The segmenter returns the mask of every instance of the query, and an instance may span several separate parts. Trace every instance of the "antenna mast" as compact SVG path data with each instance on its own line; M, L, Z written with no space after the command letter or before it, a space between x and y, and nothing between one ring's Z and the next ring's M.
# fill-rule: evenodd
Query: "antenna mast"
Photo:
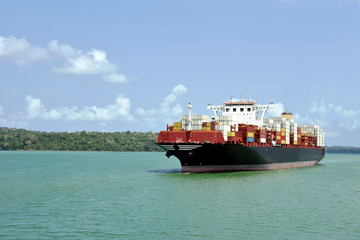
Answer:
M189 132L191 129L191 110L192 106L190 102L189 102L187 106L187 107L189 110L189 122L188 126L189 130L188 128Z

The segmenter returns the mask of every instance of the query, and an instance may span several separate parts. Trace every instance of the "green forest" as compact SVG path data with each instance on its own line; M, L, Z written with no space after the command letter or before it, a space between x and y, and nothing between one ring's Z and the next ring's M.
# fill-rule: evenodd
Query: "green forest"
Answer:
M326 147L326 152L329 153L360 153L360 147L343 146L332 146L330 147Z
M108 151L131 152L145 152L164 151L155 143L158 133L148 132L129 132L88 132L84 131L78 132L46 132L0 127L0 150L37 150L60 151Z
M37 151L35 150L58 151L107 151L130 152L149 152L164 151L155 143L158 133L148 132L132 132L128 131L124 132L88 132L84 131L78 132L46 132L0 127L0 150L11 150L15 151L22 150ZM331 153L360 153L360 147L332 146L326 146L326 152Z

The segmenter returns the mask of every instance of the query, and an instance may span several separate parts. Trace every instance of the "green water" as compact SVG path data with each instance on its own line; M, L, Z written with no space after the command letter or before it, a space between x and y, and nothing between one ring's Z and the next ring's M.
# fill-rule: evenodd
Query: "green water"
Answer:
M312 167L272 171L210 174L179 174L180 166L175 158L167 159L163 153L109 153L87 152L0 152L0 239L360 239L360 155L340 154L328 154L321 164Z

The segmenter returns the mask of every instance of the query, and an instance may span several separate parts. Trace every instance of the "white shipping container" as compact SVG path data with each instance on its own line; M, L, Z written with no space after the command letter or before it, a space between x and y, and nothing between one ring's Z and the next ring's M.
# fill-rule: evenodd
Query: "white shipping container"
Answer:
M210 116L206 115L201 115L195 114L193 115L192 113L191 117L191 121L204 121L209 122L210 120ZM180 121L185 120L189 121L189 115L184 115L180 116Z
M290 128L292 132L297 131L298 124L296 123L291 123L290 126Z
M229 132L230 130L230 126L226 125L215 125L215 130L218 131L225 131Z
M225 141L227 141L227 131L222 131L223 136Z
M275 122L286 122L287 121L286 118L280 117L272 117L268 119L271 119Z
M272 119L264 119L263 123L268 125L269 124L273 124L274 122L274 120Z
M197 126L192 126L192 130L197 131L201 131L202 130L202 126L201 126L195 125Z
M192 123L198 125L203 125L201 124L205 121L201 120L196 120L192 121Z
M281 131L281 125L279 124L270 124L268 127L268 128L273 130L276 131Z

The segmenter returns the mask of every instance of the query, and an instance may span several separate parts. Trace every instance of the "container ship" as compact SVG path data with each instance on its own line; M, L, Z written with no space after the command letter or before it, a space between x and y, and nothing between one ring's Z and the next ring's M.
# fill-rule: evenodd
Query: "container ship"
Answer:
M166 152L167 157L174 156L179 159L182 167L182 173L224 172L239 171L256 171L282 169L311 166L316 164L324 158L325 154L324 133L318 125L299 125L294 121L292 112L284 112L278 117L265 118L267 110L273 108L275 104L260 105L253 99L243 99L235 100L231 99L221 105L215 106L210 104L206 107L214 112L214 116L191 114L191 103L187 105L189 113L180 117L180 121L167 126L167 130L159 133L157 142Z

